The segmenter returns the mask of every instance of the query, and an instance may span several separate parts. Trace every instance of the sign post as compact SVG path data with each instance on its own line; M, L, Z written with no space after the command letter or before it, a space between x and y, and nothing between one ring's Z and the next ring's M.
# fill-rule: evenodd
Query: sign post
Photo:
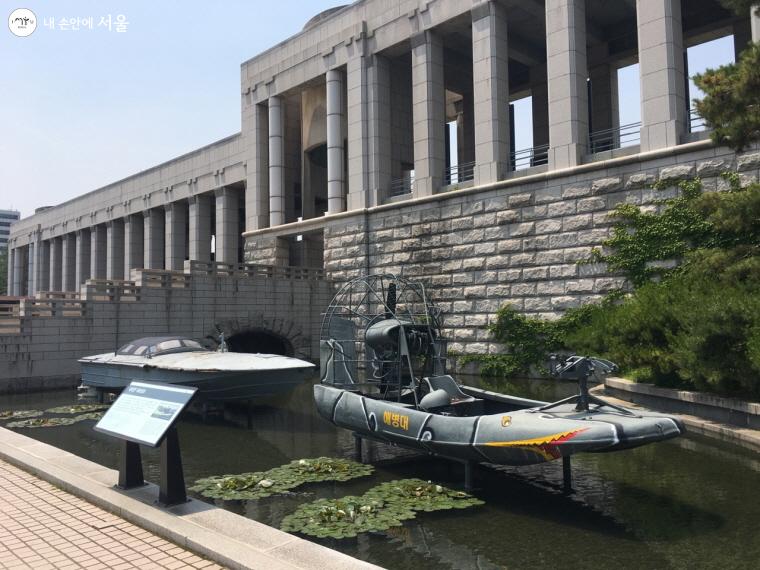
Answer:
M196 393L197 388L180 386L153 382L133 381L123 391L94 428L97 431L122 439L122 447L119 465L119 487L127 489L144 485L140 450L138 445L146 445L154 448L161 446L161 469L159 503L167 506L187 501L178 435L175 424L180 415Z

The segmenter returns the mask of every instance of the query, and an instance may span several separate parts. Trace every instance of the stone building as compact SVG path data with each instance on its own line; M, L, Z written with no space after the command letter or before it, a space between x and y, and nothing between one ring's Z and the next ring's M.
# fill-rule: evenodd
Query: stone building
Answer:
M0 210L0 251L4 252L7 248L10 234L10 225L20 219L20 213L15 210Z
M508 301L524 311L548 315L598 297L619 283L600 267L576 265L609 234L609 210L622 201L644 204L654 197L648 186L658 178L673 180L698 175L717 188L721 169L740 167L746 176L757 177L758 155L740 156L712 144L704 132L694 132L687 90L687 47L731 35L737 53L752 40L760 40L760 23L756 16L736 17L714 0L363 0L315 16L300 33L241 64L242 132L17 222L11 232L9 279L12 295L32 295L41 291L76 291L89 279L123 280L136 268L182 270L186 260L323 267L329 279L340 281L369 271L388 270L422 278L450 316L446 324L458 350L493 351L482 326L498 305ZM637 63L639 68L641 124L619 125L618 69ZM516 149L515 122L509 101L531 96L532 146Z

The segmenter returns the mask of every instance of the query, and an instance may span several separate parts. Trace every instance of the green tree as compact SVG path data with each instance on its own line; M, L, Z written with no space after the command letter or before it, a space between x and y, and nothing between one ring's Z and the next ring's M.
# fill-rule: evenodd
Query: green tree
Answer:
M760 185L754 184L742 189L732 174L730 191L702 193L697 183L683 183L681 197L664 202L660 212L647 216L626 210L616 232L605 244L613 252L607 257L635 283L635 290L621 302L591 309L591 317L567 333L564 341L576 351L604 355L621 365L628 376L666 386L685 386L723 393L760 396ZM681 261L677 267L651 277L646 271L650 262L662 258L662 252L678 255Z
M712 129L711 137L717 143L726 145L736 150L742 150L751 142L760 138L760 44L752 44L741 55L737 63L719 67L694 76L695 83L705 94L704 99L695 101L696 109Z
M733 11L740 16L746 16L752 7L756 7L760 5L760 0L720 0L720 2L724 7Z

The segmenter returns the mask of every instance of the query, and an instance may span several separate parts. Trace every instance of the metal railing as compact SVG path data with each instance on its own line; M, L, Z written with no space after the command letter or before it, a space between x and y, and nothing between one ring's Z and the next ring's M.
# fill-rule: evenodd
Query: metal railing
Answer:
M548 153L549 145L546 144L514 151L511 155L511 170L518 170L543 165L548 163Z
M447 186L453 184L457 184L473 180L474 176L475 161L448 166L444 173L444 185Z
M390 186L390 190L389 195L392 197L412 193L414 186L414 176L407 176L401 178L392 180Z
M601 152L638 144L640 140L641 122L636 122L617 127L595 131L589 134L589 150L591 154Z
M696 108L689 108L689 132L697 132L707 130L708 128L706 121L698 112Z

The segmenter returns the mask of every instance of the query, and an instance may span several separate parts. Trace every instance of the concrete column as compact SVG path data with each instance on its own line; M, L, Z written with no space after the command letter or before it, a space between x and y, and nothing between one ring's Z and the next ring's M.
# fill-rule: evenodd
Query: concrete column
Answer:
M35 272L35 244L32 242L26 246L27 260L26 289L26 295L30 296L34 294L34 290L35 280L34 276Z
M144 217L143 221L144 227L144 243L143 247L144 255L144 260L143 267L151 269L164 269L164 258L165 250L164 246L165 232L165 221L163 209L155 208L143 212Z
M617 96L613 97L614 93L612 82L616 75L610 65L606 63L592 67L589 71L591 90L591 113L590 129L595 133L611 129L617 125ZM598 148L589 151L605 150L619 146L618 133L611 132L604 134L597 134L594 139Z
M186 250L187 214L188 216L187 204L184 200L170 203L165 206L165 268L171 270L183 270Z
M268 125L268 112L265 105L254 104L244 117L250 120L246 134L247 153L248 157L247 164L245 199L246 221L246 230L250 231L267 227L269 223L269 177L268 164L269 160ZM208 253L204 259L194 258L191 253L190 259L206 261L210 260L210 238L209 236Z
M124 279L131 280L131 270L137 268L142 268L144 261L143 213L138 214L129 215L124 218Z
M442 185L445 166L445 103L443 46L439 37L429 30L411 37L412 57L412 92L415 177L413 193L415 197L433 195Z
M348 145L347 152L348 162L347 201L349 210L368 207L375 204L377 198L375 174L372 169L376 167L382 168L381 163L373 161L372 154L375 148L382 153L382 149L377 146L385 135L376 121L377 114L383 114L383 105L390 105L390 88L380 84L385 81L384 74L387 70L387 61L381 58L379 66L371 65L373 59L365 54L365 40L363 36L353 42L354 49L346 64L346 98L345 111L347 120L344 126ZM386 93L385 99L380 101L378 97L377 89Z
M7 272L6 289L5 294L9 295L13 295L14 266L15 251L9 243L7 250Z
M641 95L641 115L642 119L641 136L641 151L645 151L674 146L679 144L681 137L687 130L688 120L685 87L684 55L680 0L637 0L638 47L639 51Z
M17 247L12 250L13 254L12 256L13 270L11 284L12 282L12 295L17 296L22 296L23 267L24 257L23 252L21 247Z
M281 96L271 96L269 100L268 114L269 138L269 227L280 225L285 222L285 187L284 178L285 174L284 159L284 106ZM217 237L217 252L218 250L218 235ZM217 218L217 228L219 222Z
M752 40L752 12L755 10L750 10L750 19L742 19L736 20L733 24L734 60L738 61L740 55L749 45Z
M90 227L90 244L91 248L90 257L90 279L105 279L107 274L107 233L105 225L101 224Z
M106 271L106 279L111 280L122 280L124 277L125 250L124 229L124 224L122 219L115 219L110 221L106 224L107 242Z
M238 262L239 225L238 220L238 195L234 190L224 187L215 190L215 216L216 220L215 237L215 261L234 264Z
M90 229L84 229L76 232L76 262L75 277L76 281L75 286L78 291L84 282L89 278L91 266L90 256L91 250Z
M38 283L37 291L42 291L49 290L50 284L50 260L51 244L50 240L45 240L41 242L40 261L40 275Z
M62 250L63 250L61 237L51 238L50 253L49 259L50 263L49 278L50 276L49 291L53 291L58 292L62 290Z
M752 41L756 43L760 42L760 15L758 6L752 6L750 9L750 15L751 33Z
M62 290L69 292L78 290L75 280L76 262L76 235L72 232L64 235L62 245Z
M35 235L33 249L34 263L33 261L34 269L32 286L29 292L30 295L34 295L43 288L47 286L46 282L42 281L43 273L43 243L41 239L39 231Z
M364 187L360 183L361 178L353 173L352 160L355 155L351 150L357 143L354 138L356 120L361 120L352 111L353 105L349 105L349 210L359 207L371 207L381 204L389 192L392 175L392 158L391 135L392 122L391 109L391 92L390 63L387 58L380 55L373 55L371 61L371 65L367 70L367 123L369 133L368 148L369 173L368 178L368 192L364 192ZM353 91L349 83L349 100L353 99ZM364 200L359 197L366 196ZM358 199L353 199L355 195Z
M345 105L345 83L343 72L337 69L327 71L326 78L326 118L327 140L327 165L328 215L345 211L345 193L344 134L346 117L344 109Z
M510 143L509 96L507 21L505 8L495 2L486 2L472 9L473 88L475 133L475 184L483 184L496 181L504 178L509 169Z
M588 138L587 58L586 51L585 0L546 0L547 61L548 106L549 118L549 161L550 169L565 168L579 164L582 156L587 152Z
M207 194L199 194L189 198L189 259L196 261L207 262L210 260L211 230L211 197ZM246 188L246 217L248 214L249 188Z

